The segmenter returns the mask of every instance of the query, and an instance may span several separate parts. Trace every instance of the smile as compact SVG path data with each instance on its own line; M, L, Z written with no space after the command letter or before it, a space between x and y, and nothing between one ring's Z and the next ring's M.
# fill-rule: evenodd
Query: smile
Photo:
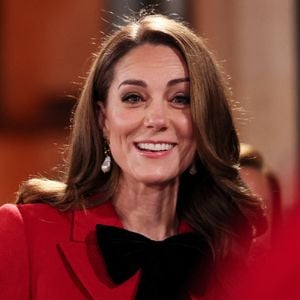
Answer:
M146 151L156 152L167 151L171 149L175 146L175 144L167 143L137 143L136 145L139 150Z

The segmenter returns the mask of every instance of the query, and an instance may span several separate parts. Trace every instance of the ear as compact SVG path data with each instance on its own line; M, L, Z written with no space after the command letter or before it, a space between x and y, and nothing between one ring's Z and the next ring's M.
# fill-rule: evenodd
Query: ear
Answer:
M107 124L106 109L105 104L101 101L97 101L98 115L98 124L101 131L102 129L103 135L107 139L109 132Z

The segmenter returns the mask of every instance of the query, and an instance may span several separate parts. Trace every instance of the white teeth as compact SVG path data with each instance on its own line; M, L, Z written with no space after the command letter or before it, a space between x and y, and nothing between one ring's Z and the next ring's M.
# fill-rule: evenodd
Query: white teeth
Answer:
M173 144L163 143L138 143L137 145L139 149L143 150L156 151L165 151L170 150L173 146Z

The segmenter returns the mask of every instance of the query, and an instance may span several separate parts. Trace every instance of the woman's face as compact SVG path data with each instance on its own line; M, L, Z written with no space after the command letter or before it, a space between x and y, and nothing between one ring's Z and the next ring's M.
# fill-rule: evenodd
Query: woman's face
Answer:
M101 116L99 120L105 136L109 143L113 159L119 166L121 170L121 179L144 183L148 185L165 183L174 180L186 169L190 166L194 157L196 146L193 131L189 100L189 79L186 65L179 53L168 46L145 44L135 48L125 55L115 66L113 80L109 89L105 105L101 105Z

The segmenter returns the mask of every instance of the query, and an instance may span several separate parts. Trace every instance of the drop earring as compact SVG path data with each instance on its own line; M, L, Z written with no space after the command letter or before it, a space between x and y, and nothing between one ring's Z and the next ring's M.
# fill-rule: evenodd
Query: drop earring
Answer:
M189 169L189 174L193 176L194 175L198 172L197 171L196 165L194 160L190 168Z
M111 158L110 154L111 155L109 147L107 142L105 139L104 148L104 152L105 158L101 166L101 169L103 173L108 173L111 169Z

